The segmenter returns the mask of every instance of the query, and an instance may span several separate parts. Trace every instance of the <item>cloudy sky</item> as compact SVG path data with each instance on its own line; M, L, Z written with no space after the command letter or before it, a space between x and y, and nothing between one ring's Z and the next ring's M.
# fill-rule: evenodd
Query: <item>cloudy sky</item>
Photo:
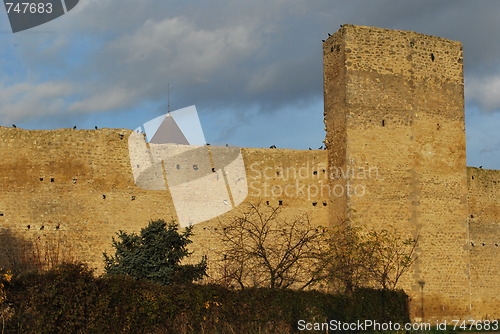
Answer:
M207 141L245 147L318 148L323 140L322 40L345 23L415 31L460 41L464 43L466 98L467 149L468 165L500 170L500 0L452 1L358 0L344 1L324 0L168 0L80 0L78 6L60 18L24 32L12 34L5 11L0 13L0 125L9 126L14 123L20 127L31 129L50 129L77 126L81 128L107 127L132 129L167 111L167 85L170 85L170 102L172 110L195 104L199 112Z

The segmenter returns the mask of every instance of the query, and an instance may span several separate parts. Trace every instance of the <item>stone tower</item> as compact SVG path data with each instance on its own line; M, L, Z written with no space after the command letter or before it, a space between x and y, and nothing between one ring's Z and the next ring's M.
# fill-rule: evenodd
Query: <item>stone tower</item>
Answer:
M436 319L465 316L470 313L469 234L467 220L467 186L465 144L463 62L461 43L411 32L345 25L324 43L324 77L326 144L329 151L329 168L340 171L330 182L333 201L330 214L332 223L344 218L376 228L386 228L392 224L401 232L419 238L418 258L411 272L401 284L412 298L412 315L430 321L426 314Z

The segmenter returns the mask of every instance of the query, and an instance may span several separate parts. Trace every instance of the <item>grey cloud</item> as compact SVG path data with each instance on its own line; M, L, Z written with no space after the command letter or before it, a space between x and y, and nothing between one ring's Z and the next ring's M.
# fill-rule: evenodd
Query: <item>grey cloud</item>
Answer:
M24 119L26 117L54 115L63 111L65 107L65 103L64 98L68 95L72 93L73 89L71 83L50 81L38 84L21 83L9 86L4 86L0 85L0 117L6 122L12 122Z
M500 151L500 143L499 143L494 146L496 147L491 147L483 149L482 148L479 152L479 154L489 153L491 153L495 152Z
M473 102L482 107L482 110L487 111L496 111L500 110L500 73L492 75L476 76L466 79L465 84L466 99L470 102Z
M279 109L305 99L322 98L322 78L321 39L338 29L340 22L412 30L464 41L466 53L466 73L477 74L483 69L497 66L500 43L485 43L494 40L500 25L496 13L500 12L500 1L481 0L481 6L467 1L349 1L265 1L239 2L224 0L213 2L192 2L143 0L139 6L135 0L112 0L106 1L88 0L79 4L72 12L59 20L55 20L52 29L59 32L54 36L50 34L35 38L28 34L25 38L33 38L32 43L26 43L22 54L28 66L43 66L42 72L65 67L65 79L80 87L69 109L75 112L105 111L134 106L144 100L165 100L166 85L169 81L178 93L179 104L188 104L192 101L205 104L208 109L238 106L248 108L258 106L263 110ZM79 44L79 39L99 41L100 47L85 57L79 67L65 65L65 54L72 44ZM124 95L123 103L112 102ZM106 96L112 101L105 104Z
M192 101L201 101L208 109L217 108L260 106L263 111L276 110L304 99L322 97L322 79L321 38L325 38L327 32L334 33L340 23L351 23L417 31L463 41L465 48L466 74L471 76L483 70L497 66L500 43L486 43L494 40L500 25L496 13L500 12L500 2L483 0L480 6L469 1L354 1L350 2L328 1L256 1L250 2L218 1L214 4L146 1L138 9L135 2L126 0L120 2L121 11L116 11L117 1L109 1L104 4L94 1L82 7L82 20L96 27L110 35L109 39L85 67L85 71L93 70L99 73L99 82L87 94L97 94L97 100L107 92L113 97L119 85L135 91L137 99L164 100L166 83L170 82L178 93L179 103L188 104ZM108 32L97 20L108 21Z
M312 7L303 1L262 1L238 3L231 1L220 1L214 4L199 3L195 6L183 3L166 3L146 0L138 7L136 2L126 0L101 2L89 0L76 7L71 22L62 20L52 28L62 31L56 36L47 36L26 44L23 56L27 64L42 67L40 71L54 70L64 65L64 52L80 39L86 40L94 38L102 44L101 48L84 59L82 65L76 68L66 67L66 78L78 86L78 95L73 96L69 110L75 112L107 111L133 106L144 100L161 100L165 98L166 85L169 81L179 94L179 104L186 104L201 101L208 109L224 107L266 105L262 109L267 110L296 102L312 95L321 98L321 36L314 31L320 29L317 21L310 22L311 15L326 18L318 4L330 7L327 1L316 2ZM123 97L122 104L117 101L118 97Z

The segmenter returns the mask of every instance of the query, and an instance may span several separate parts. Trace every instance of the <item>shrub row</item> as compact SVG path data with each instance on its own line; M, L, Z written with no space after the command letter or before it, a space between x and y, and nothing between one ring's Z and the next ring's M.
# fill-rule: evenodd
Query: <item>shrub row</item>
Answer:
M201 285L164 286L146 281L139 281L122 276L96 278L84 265L65 264L47 272L27 274L16 278L6 286L8 301L14 309L14 315L6 324L5 333L235 333L296 333L298 320L310 322L325 322L332 319L344 321L352 321L368 319L384 322L408 322L407 296L402 291L393 291L364 289L355 291L351 296L333 295L312 291L302 291L263 289L230 290L219 286Z

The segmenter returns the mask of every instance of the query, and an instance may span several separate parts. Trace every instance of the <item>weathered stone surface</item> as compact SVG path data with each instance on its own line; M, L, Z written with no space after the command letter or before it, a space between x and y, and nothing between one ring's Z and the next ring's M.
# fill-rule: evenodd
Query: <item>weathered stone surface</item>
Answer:
M378 171L368 178L349 177L341 180L332 180L332 184L364 187L366 191L360 196L354 193L347 194L332 206L332 216L341 215L377 228L393 225L401 231L419 238L418 258L410 274L403 277L403 286L413 299L411 312L415 317L460 319L469 316L480 317L498 317L499 269L497 260L499 252L493 240L498 243L498 188L493 188L499 178L496 171L483 172L481 176L488 185L488 200L478 200L486 190L470 180L468 192L465 141L462 43L412 32L346 25L324 43L325 123L327 130L326 140L329 150L329 165L344 169L368 168ZM467 218L468 211L487 210L480 226L469 225ZM489 250L470 249L471 241L485 238L486 230L492 231L488 238Z

